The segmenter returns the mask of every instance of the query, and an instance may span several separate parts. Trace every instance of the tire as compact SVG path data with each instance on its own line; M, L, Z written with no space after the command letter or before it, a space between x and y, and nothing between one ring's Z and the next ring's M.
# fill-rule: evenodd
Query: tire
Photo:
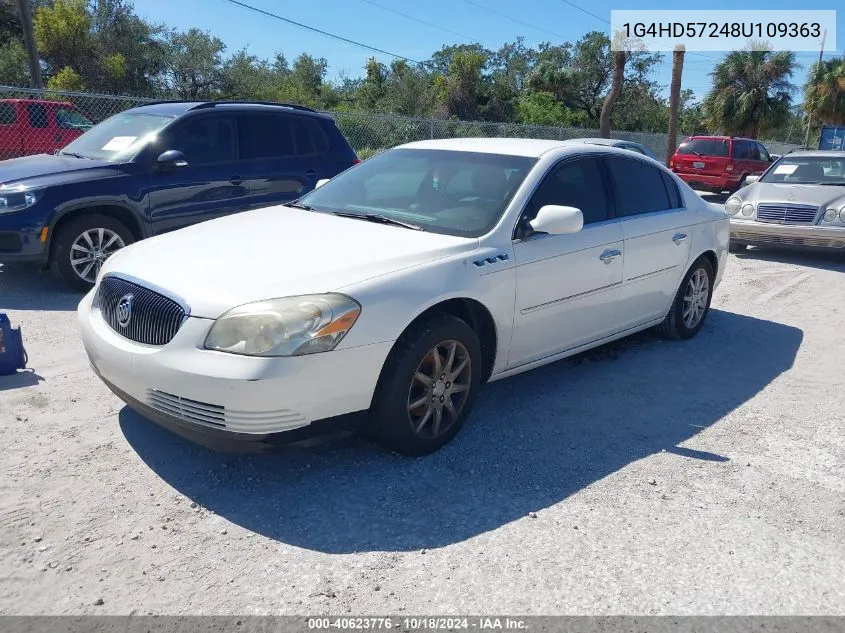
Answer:
M713 291L714 272L711 263L704 257L700 257L690 268L684 277L669 311L664 321L657 328L660 333L668 338L677 339L689 339L696 335L701 328L708 315ZM684 312L687 297L691 292L693 296L698 295L704 303L698 305L703 308L698 317L694 322L685 318ZM706 277L706 295L702 295L694 290L694 286L700 287L701 273ZM692 281L695 276L696 282Z
M747 244L743 244L731 242L729 244L729 249L728 249L730 253L739 253L747 251Z
M478 337L466 322L452 315L442 314L432 317L411 328L401 335L384 365L371 409L372 427L375 436L387 447L400 454L417 457L434 452L449 442L458 434L471 410L481 383L482 355ZM446 380L437 379L434 364L434 349L441 359L441 376L446 376ZM455 349L452 364L454 385L448 379L449 356ZM418 374L435 376L433 385L417 378ZM452 403L452 412L446 402Z
M60 227L53 240L50 262L50 268L67 286L77 291L86 292L93 287L97 272L104 261L117 250L135 241L131 231L121 222L109 216L96 213L90 213L73 218ZM89 260L78 264L75 269L72 259L80 259L74 256L82 253L79 248L73 248L75 244L91 250L93 261ZM83 238L87 232L91 240L90 244ZM92 264L86 276L81 275L86 272L88 263ZM101 249L97 247L105 243L109 247ZM103 239L98 244L101 234Z

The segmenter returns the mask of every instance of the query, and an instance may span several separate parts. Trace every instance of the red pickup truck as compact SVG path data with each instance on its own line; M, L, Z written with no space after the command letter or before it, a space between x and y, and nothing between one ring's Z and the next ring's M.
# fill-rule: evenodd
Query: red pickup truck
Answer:
M51 153L62 148L92 126L93 122L73 105L66 102L23 99L1 99L0 104L0 160L36 154Z

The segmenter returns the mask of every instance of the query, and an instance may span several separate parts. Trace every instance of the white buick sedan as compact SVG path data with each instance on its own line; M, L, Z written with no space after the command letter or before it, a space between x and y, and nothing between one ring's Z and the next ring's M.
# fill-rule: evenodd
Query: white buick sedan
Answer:
M94 289L79 303L82 337L94 371L122 399L142 415L194 440L222 449L241 439L256 447L295 439L361 422L397 452L412 455L429 454L455 437L469 414L480 386L655 326L669 337L686 340L701 329L727 261L730 221L658 162L625 150L601 146L518 139L457 139L412 143L379 154L322 185L292 204L249 211L142 241L117 252L103 266Z

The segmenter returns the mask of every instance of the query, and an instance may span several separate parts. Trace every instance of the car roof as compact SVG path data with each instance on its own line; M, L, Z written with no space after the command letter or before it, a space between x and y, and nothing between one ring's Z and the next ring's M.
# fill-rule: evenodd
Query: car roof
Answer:
M742 140L756 142L760 142L755 139L747 137L736 136L714 135L693 135L685 138L683 142L690 140L696 139L715 140Z
M636 144L636 143L622 139L612 139L597 137L586 137L582 138L568 139L562 142L566 144L581 143L586 143L598 145L613 146L624 143Z
M63 101L44 100L38 99L17 98L1 99L0 103L24 103L48 105L72 106L71 102Z
M452 139L438 139L413 142L401 145L400 148L442 150L500 154L538 158L549 150L571 147L558 140L529 139L521 138L454 138Z
M163 114L175 116L179 116L190 111L219 110L258 111L265 111L274 112L282 110L289 112L296 112L317 117L331 119L328 115L300 105L268 102L213 101L162 101L145 104L135 107L130 111L154 114Z
M805 151L794 151L782 155L783 158L790 157L788 158L801 157L824 158L845 158L845 151L839 150L807 150Z

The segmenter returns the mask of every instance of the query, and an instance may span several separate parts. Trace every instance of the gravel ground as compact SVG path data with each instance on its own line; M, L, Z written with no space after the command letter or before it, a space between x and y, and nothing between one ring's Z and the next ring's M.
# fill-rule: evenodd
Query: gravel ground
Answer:
M89 370L76 330L76 295L64 293L48 275L22 269L0 269L0 305L23 330L34 372L0 380L0 613L7 614L444 614L845 614L845 390L843 384L845 334L845 260L840 256L753 251L732 258L707 323L695 340L666 343L649 333L486 387L466 428L455 442L433 456L417 460L396 457L361 439L347 439L260 457L217 454L181 440L126 409Z

